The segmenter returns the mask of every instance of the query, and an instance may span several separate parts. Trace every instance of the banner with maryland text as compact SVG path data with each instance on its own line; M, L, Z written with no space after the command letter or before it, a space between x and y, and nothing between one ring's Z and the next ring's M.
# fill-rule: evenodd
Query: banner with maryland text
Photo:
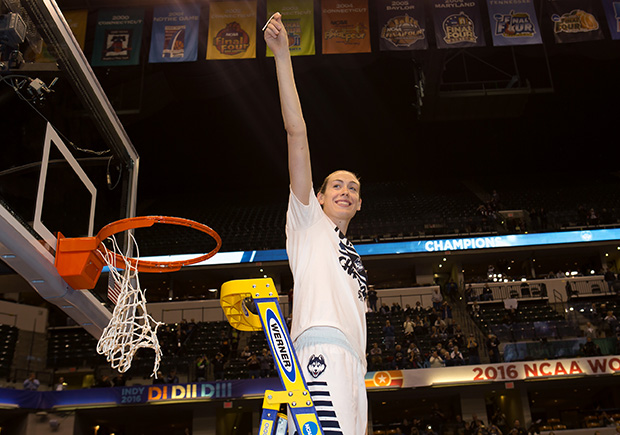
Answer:
M140 48L142 40L142 32L144 16L144 10L140 8L128 8L124 9L106 9L99 11L97 19L91 64L95 66L122 66L139 64Z
M527 45L534 44L541 44L542 40L533 0L487 0L487 6L493 43L494 46Z
M196 4L154 7L153 22L149 59L149 63L178 62L189 62L197 60L198 35L200 15L200 6Z
M612 39L616 40L620 39L620 0L601 0L604 10Z
M315 55L314 11L313 0L267 0L267 12L265 21L271 17L273 13L278 12L282 13L282 20L288 33L289 43L289 50L292 56L301 55ZM273 54L267 47L267 56L272 58Z
M479 0L462 1L460 0L433 0L432 5L432 13L435 26L435 30L436 44L438 48L455 48L478 47L486 45L484 36Z
M256 57L256 41L257 1L225 1L210 3L209 18L209 24L206 59L211 60L226 59L250 59Z
M380 34L379 39L379 48L383 51L392 51L422 49L427 49L428 45L427 30L424 9L424 0L377 0L377 16L378 26Z
M367 53L371 51L368 4L368 0L321 0L322 16L322 52L326 54Z
M558 43L566 43L599 40L604 38L601 27L599 18L596 11L593 0L547 0L547 5L548 19L550 20L555 40Z

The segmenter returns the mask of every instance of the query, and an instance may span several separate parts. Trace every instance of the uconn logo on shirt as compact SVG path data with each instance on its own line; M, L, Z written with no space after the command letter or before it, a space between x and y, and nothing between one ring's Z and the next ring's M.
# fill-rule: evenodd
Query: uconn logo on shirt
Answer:
M334 230L338 233L339 241L339 262L345 272L358 282L359 288L358 293L358 297L361 301L365 301L367 296L367 283L368 279L367 274L360 257L351 243L339 229L337 226Z

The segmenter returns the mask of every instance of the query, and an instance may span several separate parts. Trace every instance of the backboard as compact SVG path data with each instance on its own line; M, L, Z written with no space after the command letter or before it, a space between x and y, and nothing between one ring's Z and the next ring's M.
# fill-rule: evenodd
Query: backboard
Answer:
M7 266L19 274L46 300L57 305L94 335L98 337L111 315L92 294L69 287L60 277L53 265L58 232L67 237L93 236L102 227L115 220L135 216L136 197L139 160L137 153L86 59L61 11L53 0L0 0L0 15L18 14L27 29L23 43L0 43L0 109L3 114L0 120L2 155L0 159L0 257ZM46 59L41 60L41 47L47 48Z

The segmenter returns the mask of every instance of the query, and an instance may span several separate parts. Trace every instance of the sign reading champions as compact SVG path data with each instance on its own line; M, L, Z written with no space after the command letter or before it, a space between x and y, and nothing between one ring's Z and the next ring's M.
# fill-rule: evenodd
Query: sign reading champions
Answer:
M425 250L429 252L440 251L462 250L473 249L495 248L502 246L502 237L499 236L495 237L472 238L464 239L443 239L426 241L424 245Z

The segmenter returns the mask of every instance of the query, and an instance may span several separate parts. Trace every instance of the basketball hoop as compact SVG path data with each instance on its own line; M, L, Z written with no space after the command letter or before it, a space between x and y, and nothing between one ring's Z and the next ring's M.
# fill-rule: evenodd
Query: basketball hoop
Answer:
M152 348L155 352L155 360L153 374L156 378L162 354L157 335L157 329L162 323L156 321L147 313L145 291L140 286L138 272L156 273L177 271L183 266L202 262L216 254L221 246L221 237L208 226L187 219L161 216L146 216L120 220L107 225L94 237L74 238L65 238L59 233L55 261L56 268L68 284L77 289L93 289L105 264L109 269L108 296L115 305L110 321L102 333L97 346L97 353L105 355L111 366L121 372L125 372L130 368L133 357L139 348ZM160 223L184 226L204 232L214 238L216 246L213 250L206 254L183 260L165 262L140 260L138 245L131 233L128 252L122 253L114 234L133 229L150 227L156 223ZM111 244L111 249L107 248L103 242L106 238ZM133 247L135 251L135 257L128 256Z

